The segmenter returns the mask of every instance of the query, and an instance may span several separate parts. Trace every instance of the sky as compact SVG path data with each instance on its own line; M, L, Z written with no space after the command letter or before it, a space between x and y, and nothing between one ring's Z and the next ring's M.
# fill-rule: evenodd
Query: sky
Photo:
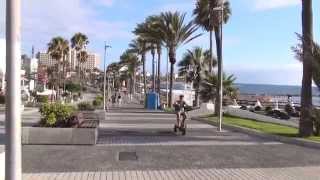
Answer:
M120 56L128 47L129 42L136 37L131 33L137 23L142 22L147 16L157 14L164 11L179 11L187 13L187 21L192 20L192 12L195 5L195 0L74 0L22 0L22 53L30 55L32 46L34 46L36 51L46 51L48 43L53 36L62 36L68 39L76 32L82 32L88 35L90 41L89 50L99 54L103 61L104 47L104 41L113 47L107 51L107 64L118 61ZM232 8L232 16L229 22L224 27L224 69L227 74L235 74L238 83L248 83L294 85L301 85L302 73L302 66L294 57L291 48L298 42L295 33L301 33L301 0L229 0ZM198 46L205 48L209 47L208 33L199 28L198 33L203 33L203 35L190 43L179 48L177 54L178 62L186 50ZM5 0L0 0L0 65L4 64L5 34ZM320 43L320 1L314 0L314 25L315 39ZM162 74L166 72L166 56L164 51L163 60ZM149 54L147 68L151 69L151 59Z

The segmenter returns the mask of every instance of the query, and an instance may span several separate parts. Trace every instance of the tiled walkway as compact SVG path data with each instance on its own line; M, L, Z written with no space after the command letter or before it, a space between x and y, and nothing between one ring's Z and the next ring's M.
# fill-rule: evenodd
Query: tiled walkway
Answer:
M153 170L149 171L122 171L100 172L92 172L70 173L54 173L32 174L24 174L23 179L26 180L213 180L217 179L230 180L295 180L320 180L320 167L309 167L305 168L301 167L295 167L293 168L269 168L261 169L263 168L243 169L191 169L169 170L161 170L157 171Z
M131 105L118 109L114 109L107 113L106 120L102 122L99 131L99 138L97 146L23 146L23 160L24 180L44 180L48 179L57 180L99 180L129 180L133 179L142 180L204 180L225 179L262 180L267 179L282 180L320 180L320 158L317 150L266 140L240 133L227 131L218 132L215 127L196 121L188 121L188 129L186 137L173 132L174 115L143 110L135 105ZM120 152L135 152L137 160L120 160Z

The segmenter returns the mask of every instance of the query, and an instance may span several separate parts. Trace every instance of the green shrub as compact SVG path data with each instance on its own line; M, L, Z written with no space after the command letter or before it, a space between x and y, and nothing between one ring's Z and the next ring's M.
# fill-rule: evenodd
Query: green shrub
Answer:
M42 115L41 125L47 127L57 127L55 126L59 125L63 126L65 123L66 125L69 118L70 118L74 111L74 108L70 106L61 104L62 103L54 103L50 104L46 103L41 106L40 109L41 117Z
M93 106L98 107L102 105L103 103L103 96L98 96L94 99L96 100L93 100L93 104L92 102Z
M103 101L104 97L103 99L103 96L99 95L98 96L97 95L95 99L98 100Z
M270 114L272 111L273 110L272 107L268 106L265 108L265 110L266 114Z
M94 100L93 101L93 106L98 107L102 105L103 101L102 101L98 99Z
M48 103L48 96L41 96L39 94L36 98L37 102L42 103Z
M320 136L320 110L315 108L313 108L311 112L312 113L312 117L314 125L314 135L316 136Z
M0 95L0 104L5 104L5 95Z
M67 83L66 86L66 90L73 93L78 92L80 92L81 88L80 84L71 83Z
M56 117L54 113L50 113L47 117L46 121L46 125L49 126L54 126L55 125L57 121Z
M89 102L82 102L78 104L78 110L83 111L94 111L94 109L93 105Z

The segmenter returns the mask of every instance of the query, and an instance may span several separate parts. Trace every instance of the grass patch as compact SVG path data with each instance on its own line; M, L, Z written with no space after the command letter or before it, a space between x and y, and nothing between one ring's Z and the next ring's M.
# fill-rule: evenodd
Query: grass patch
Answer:
M257 131L269 134L284 136L289 137L298 137L298 130L297 128L271 123L263 122L255 121L257 120L244 119L236 117L224 116L223 120L223 124L241 127L257 130ZM304 139L320 142L320 137L314 136ZM216 121L216 117L209 117L209 120Z
M169 113L173 113L174 111L174 109L172 108L164 108L164 112Z

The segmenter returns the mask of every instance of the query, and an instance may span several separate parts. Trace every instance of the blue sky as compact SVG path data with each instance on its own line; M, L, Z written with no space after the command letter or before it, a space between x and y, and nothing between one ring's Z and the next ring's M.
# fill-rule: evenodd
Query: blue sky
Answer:
M239 83L252 83L301 85L301 64L295 60L290 48L297 42L295 32L301 32L301 0L230 0L232 6L233 14L229 22L224 28L224 60L225 72L235 74ZM108 53L108 63L117 61L121 53L127 48L129 42L135 37L131 32L137 23L142 22L146 16L159 13L163 11L180 11L188 13L188 20L190 20L195 1L191 0L78 0L57 0L53 1L47 0L22 0L22 47L23 53L30 54L32 45L34 45L37 51L46 51L46 45L53 36L60 35L69 39L74 33L80 31L86 33L90 39L89 49L103 56L104 40L113 47ZM178 61L185 51L195 46L208 48L208 34L200 29L199 33L204 32L203 36L178 49ZM316 41L320 42L320 18L320 1L314 0L314 29ZM4 42L5 21L4 16L5 0L0 0L0 42ZM150 70L151 63L146 64ZM163 73L165 72L165 66L162 67ZM164 54L163 63L166 60Z

